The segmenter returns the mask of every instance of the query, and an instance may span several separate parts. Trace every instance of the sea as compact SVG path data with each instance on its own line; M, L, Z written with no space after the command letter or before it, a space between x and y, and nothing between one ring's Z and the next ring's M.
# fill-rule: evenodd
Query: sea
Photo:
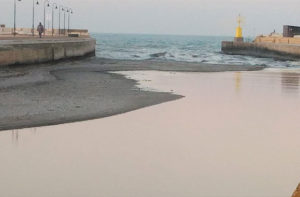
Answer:
M280 61L269 58L259 58L247 56L233 55L229 55L221 53L221 41L232 41L234 37L224 36L193 36L171 35L157 35L135 34L97 34L95 33L91 35L97 40L97 57L112 59L135 60L149 60L172 61L195 62L211 64L223 64L246 65L263 65L269 67L276 67L283 68L290 67L294 68L300 67L300 61ZM246 41L250 42L255 38L245 38Z

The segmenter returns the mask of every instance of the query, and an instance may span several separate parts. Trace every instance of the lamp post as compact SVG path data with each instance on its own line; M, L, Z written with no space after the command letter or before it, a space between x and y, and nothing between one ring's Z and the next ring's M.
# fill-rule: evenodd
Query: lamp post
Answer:
M50 7L50 3L49 0L44 0L44 27L46 27L46 4L47 2L47 7ZM44 36L46 32L47 31L44 31Z
M70 7L68 10L68 34L70 30L70 15L73 14L73 11Z
M61 11L65 10L64 9L62 5L59 5L59 35L61 35Z
M65 22L67 22L65 20L66 16L66 12L68 8L64 7L66 8L63 8L64 14L64 36L66 33L66 26Z
M17 9L16 0L14 0L14 32L13 33L15 37L16 35L16 15ZM22 0L17 0L20 1Z
M35 21L35 4L38 5L39 5L39 2L35 0L33 0L33 13L32 17L33 15L32 20L32 36L34 36L35 26L34 27Z
M56 3L53 3L52 6L52 36L54 36L54 9L58 9L58 7Z

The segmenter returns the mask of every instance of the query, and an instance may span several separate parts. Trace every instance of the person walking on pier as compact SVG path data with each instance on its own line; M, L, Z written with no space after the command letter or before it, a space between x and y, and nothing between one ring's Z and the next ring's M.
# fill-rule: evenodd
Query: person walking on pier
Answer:
M37 28L37 30L39 34L40 38L42 38L42 34L43 34L45 30L44 27L41 22L40 22Z

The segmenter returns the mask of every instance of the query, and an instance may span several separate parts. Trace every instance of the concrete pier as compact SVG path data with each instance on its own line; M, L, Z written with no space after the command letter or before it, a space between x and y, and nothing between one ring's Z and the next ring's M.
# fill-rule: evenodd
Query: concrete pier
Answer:
M244 42L235 42L223 41L222 44L222 52L226 54L237 55L243 55L268 58L273 58L281 60L300 60L300 44L291 44L279 43L257 42L250 42L252 43Z
M52 62L65 59L88 56L95 56L95 47L96 43L95 39L85 36L87 37L71 38L66 37L58 38L45 38L41 39L33 38L29 38L8 40L0 40L0 66L14 65L23 64L34 64L41 63Z

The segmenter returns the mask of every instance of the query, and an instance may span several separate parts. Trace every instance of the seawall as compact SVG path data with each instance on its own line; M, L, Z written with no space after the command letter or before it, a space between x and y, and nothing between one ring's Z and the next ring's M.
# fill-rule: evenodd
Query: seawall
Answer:
M95 56L95 47L96 43L95 39L89 37L79 38L73 38L63 37L65 38L53 39L55 38L35 39L29 39L7 40L0 40L0 66L14 65L25 64L36 64L41 63L52 62L65 59L88 56Z
M226 54L237 55L243 55L268 58L273 58L281 60L300 60L300 45L294 44L271 43L263 42L265 43L258 43L254 42L250 43L246 42L235 42L223 41L222 44L222 52Z

